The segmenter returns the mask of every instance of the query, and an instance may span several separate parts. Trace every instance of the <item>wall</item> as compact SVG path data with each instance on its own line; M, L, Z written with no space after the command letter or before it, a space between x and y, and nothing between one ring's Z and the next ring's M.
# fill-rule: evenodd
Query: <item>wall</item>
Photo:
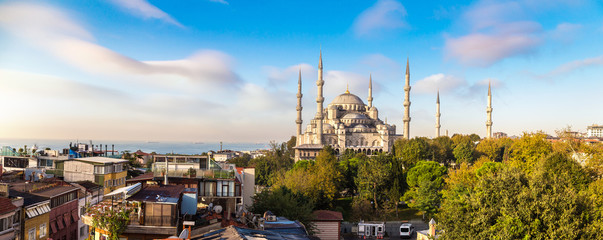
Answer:
M71 219L71 223L66 226L63 222L64 228L60 230L57 223L57 233L52 233L52 221L58 221L59 217L64 217L64 214L69 213L71 218L71 213L74 211L78 211L78 198L52 209L49 214L49 222L51 226L49 227L50 231L50 237L55 240L77 240L77 231L78 225L77 221L75 222ZM71 237L75 235L75 239Z
M316 227L316 234L314 235L322 240L339 240L340 224L340 222L336 221L316 221L318 222L314 222L314 223Z
M80 181L90 181L94 182L94 164L86 163L78 161L64 161L64 177L65 181L71 182Z
M49 224L49 217L50 213L46 213L24 221L24 226L23 231L24 240L29 240L29 231L30 229L35 227L36 231L35 232L36 236L34 239L40 240L44 240L48 238L49 238L50 227ZM40 236L40 225L45 223L47 225L46 226L44 230L44 235Z
M96 183L102 185L105 187L104 190L104 194L107 194L114 190L119 189L117 188L125 187L125 179L127 175L127 171L121 171L123 172L103 174L105 180L101 183ZM112 181L115 179L123 179L122 183L119 185L115 186L113 185L109 187L107 186L105 186L105 182L109 180L113 180Z
M242 199L244 207L246 208L250 207L253 203L253 199L252 198L255 194L255 168L244 168L243 171L243 176L242 195Z

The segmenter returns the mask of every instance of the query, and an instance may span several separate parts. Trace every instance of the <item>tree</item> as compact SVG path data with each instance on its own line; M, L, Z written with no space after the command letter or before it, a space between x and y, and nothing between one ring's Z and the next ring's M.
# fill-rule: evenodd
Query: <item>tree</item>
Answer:
M446 167L442 166L438 163L433 161L419 161L414 167L410 169L406 178L409 189L404 195L404 199L412 209L414 208L429 214L430 215L436 212L441 199L440 191L443 186L444 182L443 178L447 171Z
M464 163L473 163L474 159L473 157L474 153L474 147L472 142L468 141L463 141L456 145L456 146L453 151L453 154L455 157L457 164Z
M447 163L452 160L454 159L453 150L453 143L451 139L447 136L442 136L435 138L430 141L430 147L432 155L432 160L442 163Z
M440 227L444 230L443 239L594 239L600 236L596 215L592 211L594 199L586 194L588 186L593 186L588 172L573 160L560 153L554 153L535 161L533 171L528 172L513 165L495 162L479 162L470 168L463 166L459 170L451 172L446 181L447 185L443 191L443 201L438 215Z
M338 164L338 168L340 173L342 177L341 184L342 189L347 192L348 195L354 195L357 191L357 187L355 181L355 179L358 174L358 165L360 161L364 161L368 157L362 153L358 153L353 156L348 158L348 155L344 155L340 156L340 160ZM348 152L354 152L352 151L345 151Z
M229 159L226 161L229 163L235 164L238 167L248 167L251 160L251 155L246 153L240 156Z
M503 161L505 153L511 146L514 142L508 138L495 139L489 138L483 140L476 146L475 151L475 158L479 158L483 156L487 157L490 161L501 162Z
M333 201L339 192L341 177L340 173L337 168L337 161L333 149L329 146L325 146L325 148L319 153L314 162L310 161L299 162L290 170L274 178L274 188L285 187L296 193L302 194L311 199L315 204L315 209L327 209L333 207Z
M546 134L540 132L535 133L524 133L520 139L515 141L510 148L509 159L512 165L518 166L521 169L525 171L531 172L534 165L538 160L543 158L552 152L552 145L546 139Z
M391 167L391 156L381 153L381 154L364 159L358 163L358 174L355 181L358 188L359 196L364 199L372 199L375 208L377 209L379 205L378 202L382 199L378 199L387 189L385 185L390 175Z
M91 207L88 211L88 214L92 217L93 227L105 230L108 234L109 239L114 240L118 240L121 238L119 236L125 231L130 221L130 214L134 210L119 206L107 208L102 209L102 206Z
M426 138L414 138L410 140L401 139L397 140L394 144L395 153L396 157L402 159L405 168L409 168L415 164L419 161L428 159L432 156L429 152L429 145Z
M314 202L308 197L300 193L297 193L283 186L267 190L266 190L253 196L254 202L250 209L251 212L258 214L262 214L269 210L277 216L283 216L289 219L300 221L310 232L313 228L313 225L311 221L313 217Z

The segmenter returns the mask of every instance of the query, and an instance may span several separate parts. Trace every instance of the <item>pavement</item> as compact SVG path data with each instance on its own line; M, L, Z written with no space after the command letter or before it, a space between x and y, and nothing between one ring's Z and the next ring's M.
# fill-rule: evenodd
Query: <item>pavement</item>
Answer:
M386 232L388 237L384 237L383 239L401 239L399 232L399 228L403 221L391 221L385 223ZM356 240L363 239L356 234L352 232L352 227L356 227L358 223L343 222L341 226L342 231L342 235L345 240ZM427 230L430 226L428 224L423 222L421 219L416 220L404 221L411 223L415 227L415 231ZM416 233L414 233L411 239L416 239ZM377 239L372 237L366 239Z

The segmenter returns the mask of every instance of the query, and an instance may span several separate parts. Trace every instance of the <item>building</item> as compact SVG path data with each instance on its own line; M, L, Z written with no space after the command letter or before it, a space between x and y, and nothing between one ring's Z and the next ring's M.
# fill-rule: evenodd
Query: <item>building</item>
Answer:
M63 171L64 180L68 182L90 181L95 183L104 187L103 193L106 194L114 190L125 186L125 182L127 174L126 168L127 160L102 157L87 157L83 158L70 159L57 164L57 168L62 169Z
M136 157L136 161L140 164L144 166L150 161L152 160L152 154L143 152L144 151L138 150L137 151L133 153Z
M192 188L196 189L201 203L207 205L211 204L223 206L225 212L230 213L235 213L238 206L250 206L252 202L252 197L255 193L255 168L242 168L238 169L234 164L222 163L217 163L212 160L200 163L194 162L184 162L175 158L167 158L168 162L154 162L152 171L154 175L153 180L158 183L161 182L165 185L181 185L187 188ZM200 158L180 158L183 159L194 159L202 161L208 158ZM139 182L148 182L147 178L141 178ZM196 167L201 165L201 169Z
M96 204L103 200L103 187L97 184L93 183L89 181L83 181L81 182L71 183L71 185L79 188L78 197L78 207L80 216L85 215L88 207ZM89 226L87 225L80 219L78 222L78 239L81 240L88 238L89 234Z
M425 240L438 239L439 237L439 235L437 231L436 230L436 223L434 219L431 219L429 223L429 229L427 230L417 231L417 240Z
M22 220L22 226L21 231L24 240L44 240L49 238L49 226L50 204L50 199L47 197L37 195L27 192L23 192L12 190L10 192L11 197L22 197L24 200L21 216Z
M142 184L137 184L119 189L110 193L106 196L106 200L92 207L94 211L104 211L114 204L111 202L114 201L121 206L125 206L133 211L130 215L130 220L125 231L119 236L126 239L149 240L167 238L171 236L177 236L182 229L182 217L181 210L183 202L182 200L185 190L184 186L178 186L170 185L166 186L154 185L141 188ZM90 232L94 239L98 239L107 238L107 232L103 229L94 228ZM92 217L88 212L83 218L84 222L91 226ZM196 202L188 203L196 209ZM116 196L116 200L107 200Z
M313 118L302 133L301 104L301 71L298 79L297 108L297 141L295 149L295 160L308 159L313 159L324 146L329 145L339 154L350 148L357 152L362 152L368 155L380 152L389 152L393 146L395 140L404 137L396 134L396 126L388 124L379 118L377 108L373 106L372 89L372 77L369 77L367 105L358 96L351 93L347 90L342 94L335 97L327 107L323 108L324 99L322 94L324 82L322 78L322 55L319 60L317 87L318 85L317 104L317 112L315 118ZM405 116L405 133L408 139L408 125L411 117ZM406 95L410 92L408 66L407 64ZM404 105L407 113L410 105L408 95Z
M600 125L594 124L592 125L587 127L587 137L590 138L603 138L603 125Z
M50 202L49 220L49 238L65 240L78 240L78 234L79 208L78 201L78 188L70 185L66 183L57 181L46 185L39 189L30 191L31 194L48 198Z
M316 231L315 236L323 240L339 240L341 237L341 223L343 219L342 213L333 211L323 210L318 210L313 212L314 218L312 222L314 223Z
M34 156L0 156L0 160L2 165L2 171L23 170L32 167L37 167L38 161Z
M12 200L6 197L0 197L0 239L5 239L9 240L16 239L19 235L19 229L18 225L19 221L19 207L14 205ZM14 226L17 225L17 227Z
M496 139L505 138L509 136L506 133L502 132L495 132L494 134L493 132L493 137Z

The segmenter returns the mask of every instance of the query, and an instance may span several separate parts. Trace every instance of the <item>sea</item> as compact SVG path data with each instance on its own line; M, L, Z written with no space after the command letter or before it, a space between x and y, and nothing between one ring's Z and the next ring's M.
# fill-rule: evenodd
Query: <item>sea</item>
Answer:
M154 152L160 154L166 154L170 153L179 154L187 154L191 155L211 151L220 151L220 142L191 142L135 141L98 141L92 140L92 144L96 146L101 145L104 151L107 144L107 150L111 151L113 144L115 151L121 153L125 151L134 152L138 150L148 153ZM4 139L0 138L0 147L5 146L9 146L17 149L22 148L26 145L28 149L35 145L39 149L49 148L53 150L61 150L69 147L70 144L83 143L90 144L90 140L59 140L37 139ZM269 143L248 143L222 142L222 150L245 151L251 151L256 150L269 149Z

